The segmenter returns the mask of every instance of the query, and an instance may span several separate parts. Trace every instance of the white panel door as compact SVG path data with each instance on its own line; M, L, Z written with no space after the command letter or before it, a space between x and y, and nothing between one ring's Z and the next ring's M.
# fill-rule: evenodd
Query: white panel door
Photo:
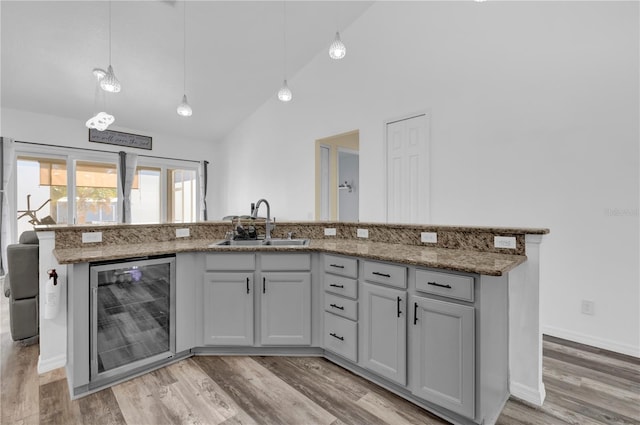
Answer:
M252 346L254 341L253 328L253 273L206 273L204 280L204 344L209 345L240 346Z
M428 146L428 119L426 115L421 115L415 117L393 122L387 124L386 138L387 142L387 223L429 223L429 169Z

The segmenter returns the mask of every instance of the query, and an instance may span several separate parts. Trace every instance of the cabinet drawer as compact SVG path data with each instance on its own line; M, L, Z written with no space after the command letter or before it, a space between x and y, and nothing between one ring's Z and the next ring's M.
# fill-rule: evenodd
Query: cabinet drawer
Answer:
M345 296L353 299L357 298L357 280L333 275L325 273L323 281L324 281L324 287L325 291Z
M353 278L357 278L358 271L357 268L357 259L330 255L324 255L324 270L327 272Z
M357 323L347 319L325 312L324 315L324 348L354 362L357 362Z
M416 270L416 290L424 292L467 301L474 301L474 281L473 277L421 270Z
M217 253L215 254L206 254L206 270L220 270L225 271L240 270L251 271L255 270L255 253Z
M276 253L270 254L262 254L261 258L262 266L260 270L267 271L311 270L311 263L310 254L298 254Z
M325 310L352 320L358 320L357 301L351 300L345 298L330 294L326 293L324 296L324 306Z
M403 266L394 265L369 261L365 261L364 266L364 279L370 282L380 283L404 289L407 289L407 268Z

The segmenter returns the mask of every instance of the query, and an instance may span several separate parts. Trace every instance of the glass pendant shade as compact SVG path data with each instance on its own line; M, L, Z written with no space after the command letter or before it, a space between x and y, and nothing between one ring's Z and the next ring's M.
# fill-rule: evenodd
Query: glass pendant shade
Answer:
M96 129L99 131L103 131L107 129L115 120L113 116L108 114L105 112L100 112L92 117L86 122L86 126L90 129Z
M283 102L288 102L292 100L292 93L288 86L287 81L285 78L282 88L278 91L278 99Z
M109 65L105 76L100 81L100 85L102 89L108 92L117 93L121 91L121 85L114 73L111 65Z
M177 110L178 115L185 117L188 117L192 115L192 109L188 103L187 99L186 94L184 94L181 103L178 105Z
M346 56L346 48L342 41L341 41L339 32L337 32L334 40L330 46L329 50L329 54L331 58L336 60L341 59Z

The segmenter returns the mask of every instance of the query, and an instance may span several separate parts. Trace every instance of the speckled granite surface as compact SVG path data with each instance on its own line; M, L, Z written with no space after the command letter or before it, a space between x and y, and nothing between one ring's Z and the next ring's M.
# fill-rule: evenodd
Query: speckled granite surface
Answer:
M95 246L91 247L56 249L54 253L59 263L64 264L119 259L150 255L158 255L185 252L245 252L249 251L264 252L321 252L354 256L369 259L457 271L499 276L509 271L526 260L526 256L456 249L437 248L377 242L367 242L339 239L334 240L312 239L308 247L249 247L243 246L225 247L210 246L217 241L201 240L167 241L145 243Z

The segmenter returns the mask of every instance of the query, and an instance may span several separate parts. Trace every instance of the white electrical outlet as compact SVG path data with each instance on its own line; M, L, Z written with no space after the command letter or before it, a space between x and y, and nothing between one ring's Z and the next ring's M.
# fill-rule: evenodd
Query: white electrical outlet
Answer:
M83 232L82 235L82 242L85 243L93 243L102 242L102 232Z
M336 228L324 228L324 235L327 236L336 236L337 232L336 233Z
M595 314L594 305L594 301L582 300L581 310L582 314L589 315L593 315Z
M435 232L421 232L421 242L424 243L437 243L437 233Z
M515 249L516 247L516 238L514 237L494 236L494 247L498 248Z
M368 229L357 229L357 237L362 238L368 238L369 236L369 234Z
M190 235L190 229L188 228L178 228L180 229L176 229L176 238L189 237Z

